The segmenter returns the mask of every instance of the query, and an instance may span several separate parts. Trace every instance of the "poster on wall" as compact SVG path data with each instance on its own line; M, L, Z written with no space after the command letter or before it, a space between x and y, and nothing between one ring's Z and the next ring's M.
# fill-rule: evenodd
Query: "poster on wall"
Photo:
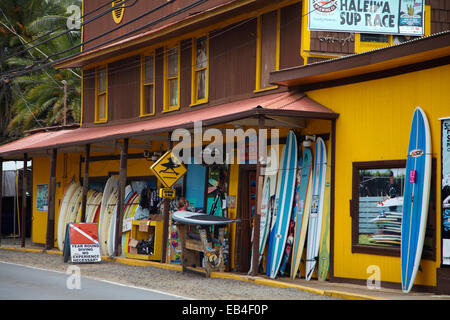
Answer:
M442 134L441 140L442 146L442 157L441 161L442 173L442 188L441 192L442 206L441 205L442 214L441 219L442 223L441 227L442 247L442 265L450 265L450 118L443 118L445 119L440 119L442 123L442 128L441 126Z
M37 188L36 193L36 210L39 211L48 211L48 185L46 184L38 184L36 188Z
M419 36L424 34L424 0L390 0L380 1L358 0L309 0L309 30L343 32L373 33L388 34L394 34Z

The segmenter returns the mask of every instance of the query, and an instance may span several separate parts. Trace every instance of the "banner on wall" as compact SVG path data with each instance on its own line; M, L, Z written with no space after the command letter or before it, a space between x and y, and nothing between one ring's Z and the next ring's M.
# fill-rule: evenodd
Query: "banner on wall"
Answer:
M442 204L441 208L442 214L441 219L442 223L441 227L442 249L442 265L450 265L450 117L441 119L441 126L442 135L441 140L442 156L441 160L442 176L442 180L441 187L442 185L441 196Z
M424 34L424 0L387 0L383 1L369 0L309 0L309 30L326 31L347 32L370 33L393 34L419 36Z

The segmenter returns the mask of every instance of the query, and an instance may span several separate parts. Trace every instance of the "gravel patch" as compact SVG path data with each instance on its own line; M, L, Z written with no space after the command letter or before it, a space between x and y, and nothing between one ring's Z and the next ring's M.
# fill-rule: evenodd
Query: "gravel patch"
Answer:
M148 288L200 300L337 300L331 297L313 294L292 288L280 288L261 285L229 279L206 278L201 275L189 272L185 273L148 266L143 267L126 265L117 262L103 261L97 264L78 264L82 276L92 277L140 287ZM0 249L0 261L15 263L64 272L72 264L64 263L61 255L40 253L22 252Z

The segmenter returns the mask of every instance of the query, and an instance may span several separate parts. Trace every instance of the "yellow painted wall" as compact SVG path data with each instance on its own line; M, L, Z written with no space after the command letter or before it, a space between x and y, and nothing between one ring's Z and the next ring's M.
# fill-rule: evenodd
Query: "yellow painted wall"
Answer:
M366 270L369 265L378 265L381 270L381 281L401 282L400 258L365 254L351 254L351 223L349 201L352 196L352 163L356 161L368 161L406 159L410 128L413 112L416 106L422 107L428 116L432 138L432 154L437 159L436 186L437 195L436 200L436 261L422 260L423 272L418 272L415 284L436 286L436 270L440 265L441 255L440 240L440 186L441 168L440 164L441 152L441 126L439 118L450 116L450 91L448 87L450 80L450 65L435 68L387 78L308 92L309 97L340 114L336 124L336 163L335 208L334 265L334 275L338 277L364 279L369 278Z
M47 221L48 213L47 211L37 211L36 206L36 193L38 184L49 184L50 174L50 157L33 157L33 184L32 207L32 242L40 244L46 244ZM78 175L79 171L79 160L80 154L64 154L60 153L57 157L56 177L55 206L55 241L57 233L56 227L57 225L61 200L63 196L65 188L72 179L79 179Z

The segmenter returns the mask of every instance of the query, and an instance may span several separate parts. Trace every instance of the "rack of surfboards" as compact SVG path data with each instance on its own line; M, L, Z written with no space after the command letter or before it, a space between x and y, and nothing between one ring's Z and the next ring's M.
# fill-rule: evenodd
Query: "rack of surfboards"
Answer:
M300 276L299 272L301 261L306 261L306 279L310 280L319 259L319 250L325 253L320 258L329 261L329 239L325 239L329 234L329 182L330 176L327 172L327 155L325 143L322 138L308 137L303 144L303 150L298 146L296 134L290 130L285 143L281 150L281 155L278 159L277 147L272 146L268 152L268 162L264 171L261 205L259 263L263 262L265 257L266 275L273 279L279 274L283 275L287 270L287 266L290 262L290 274L292 278ZM320 263L318 273L322 279L327 277L329 263ZM311 146L315 139L314 157ZM306 259L301 258L306 252ZM324 209L328 214L323 215ZM328 189L324 190L327 184Z
M102 255L109 256L113 256L115 245L116 220L118 201L118 179L113 176L108 179L102 193L91 189L87 194L85 223L98 223L99 241ZM59 249L63 251L66 227L67 223L81 222L81 212L82 188L78 182L72 181L66 186L60 209L57 227L57 241ZM140 195L132 190L131 186L127 186L125 190L124 211L123 223L125 224L128 219L133 218L139 204ZM130 239L130 230L122 232L122 249L121 256L130 251L128 244Z

